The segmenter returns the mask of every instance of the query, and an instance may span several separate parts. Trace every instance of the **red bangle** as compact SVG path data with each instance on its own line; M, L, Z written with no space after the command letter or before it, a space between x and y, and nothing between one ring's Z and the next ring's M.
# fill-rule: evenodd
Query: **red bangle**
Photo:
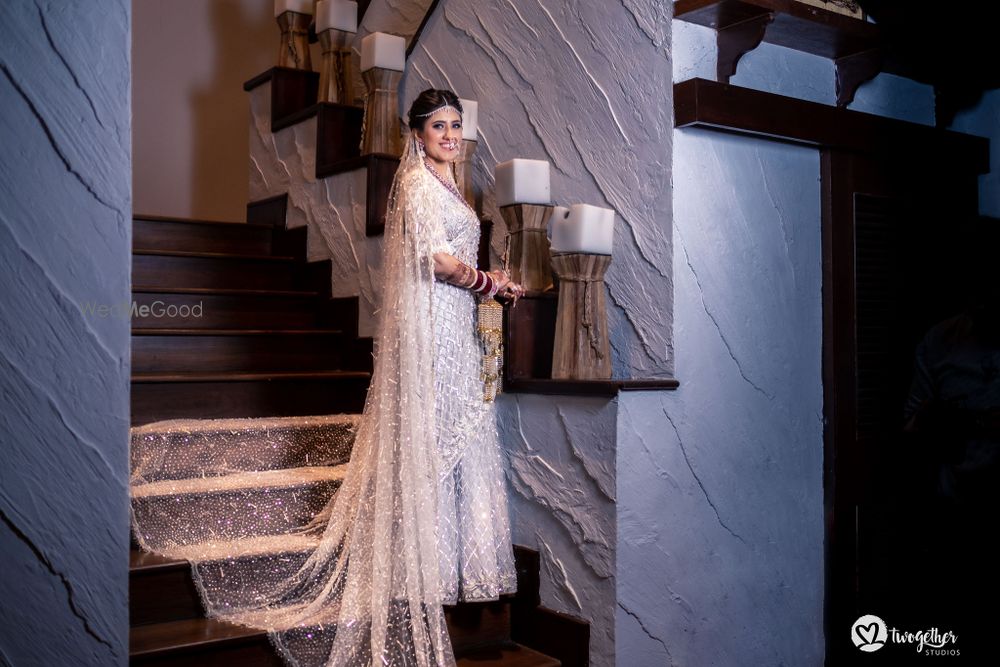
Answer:
M474 291L482 295L490 294L494 288L494 282L492 277L487 273L480 271L479 273L483 279L483 283L477 288Z

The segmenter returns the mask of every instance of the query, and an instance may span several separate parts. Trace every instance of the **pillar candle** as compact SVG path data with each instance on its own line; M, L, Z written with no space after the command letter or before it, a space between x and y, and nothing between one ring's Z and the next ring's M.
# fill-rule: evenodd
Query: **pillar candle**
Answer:
M544 160L514 159L497 165L495 171L497 205L501 207L516 204L530 204L551 205L549 162Z
M312 15L313 13L313 4L312 0L275 0L274 5L274 16L277 17L284 13L289 11L298 13Z
M316 5L316 32L320 33L330 29L340 30L353 33L357 32L357 3L349 0L320 0Z
M574 204L568 210L558 206L554 211L551 224L552 253L582 253L612 255L615 212L612 210L586 204Z
M478 141L478 104L476 101L459 98L463 109L462 119L463 129L463 140Z
M405 68L405 38L380 32L375 32L363 37L361 47L361 71L363 72L374 68L378 68L402 72Z

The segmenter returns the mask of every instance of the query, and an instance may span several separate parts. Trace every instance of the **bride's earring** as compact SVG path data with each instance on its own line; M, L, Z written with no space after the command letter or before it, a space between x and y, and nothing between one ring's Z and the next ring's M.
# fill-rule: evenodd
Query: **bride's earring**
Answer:
M423 141L418 139L416 142L418 153L422 159L425 157L425 145Z

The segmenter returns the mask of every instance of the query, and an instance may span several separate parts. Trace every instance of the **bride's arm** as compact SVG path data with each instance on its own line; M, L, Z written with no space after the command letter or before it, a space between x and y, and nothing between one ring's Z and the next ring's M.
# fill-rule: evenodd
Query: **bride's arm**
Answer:
M476 270L448 253L439 252L433 255L435 278L444 282L471 290L481 294L487 294L491 296L506 289L510 280L504 272L490 273Z

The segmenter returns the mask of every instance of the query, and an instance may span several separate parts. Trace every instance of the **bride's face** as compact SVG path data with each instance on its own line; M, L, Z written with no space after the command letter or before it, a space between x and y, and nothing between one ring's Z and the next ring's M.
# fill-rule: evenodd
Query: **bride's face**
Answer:
M449 108L437 112L427 119L422 130L415 130L417 138L424 143L426 156L436 163L445 163L454 161L459 155L458 149L462 140L462 120L460 115L456 110Z

